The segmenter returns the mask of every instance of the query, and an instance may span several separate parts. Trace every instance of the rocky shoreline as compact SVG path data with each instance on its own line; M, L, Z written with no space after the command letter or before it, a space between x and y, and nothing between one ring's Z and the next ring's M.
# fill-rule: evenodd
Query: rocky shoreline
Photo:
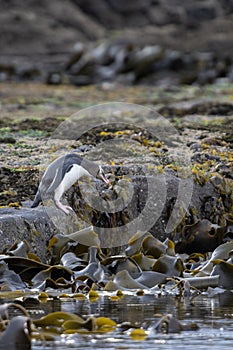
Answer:
M16 109L12 117L12 106L20 106L14 103L18 87L2 85L0 89L4 90L3 109L4 117L1 122L1 146L3 153L1 161L1 233L4 243L8 246L18 240L32 238L31 247L35 249L42 260L46 259L46 250L49 239L62 228L62 233L70 233L91 223L98 228L101 239L101 227L110 225L115 220L120 226L138 215L148 197L147 189L149 178L166 183L166 198L161 216L151 226L150 231L161 240L172 238L177 244L177 249L181 252L191 252L197 249L204 252L205 248L213 250L221 243L230 239L232 232L232 207L233 203L232 178L232 118L231 85L223 87L217 85L208 89L182 88L174 90L171 98L171 91L153 89L155 109L160 111L178 130L190 154L189 169L191 173L193 187L191 199L183 219L174 231L164 230L177 198L178 184L182 180L181 171L170 155L169 146L136 129L129 130L114 128L97 129L82 136L81 140L67 140L51 139L51 135L59 124L67 119L69 111L77 109L70 103L78 96L86 96L86 90L77 90L69 86L68 92L65 87L56 88L40 85L24 85L24 93L17 97L21 107ZM132 184L135 192L129 208L107 218L104 213L100 215L88 207L80 195L79 187L72 188L67 194L67 199L78 215L74 220L63 215L57 210L50 208L29 209L28 207L36 191L41 173L40 164L68 151L74 150L91 159L98 159L107 173L112 174L115 185L109 190L98 187L103 199L116 198L118 190L126 180ZM126 88L117 85L108 91L90 87L89 101L106 96L111 100L113 96L122 96L127 93L128 100L135 102L144 99L144 106L152 104L152 88L148 88L148 98L145 94L145 88L141 90ZM118 141L115 155L110 152L107 158L101 157L105 143L111 140ZM156 100L165 101L172 100L171 104L158 105ZM88 222L79 221L78 217L88 217ZM126 235L121 242L121 246L130 238ZM48 101L49 97L54 105L52 112ZM125 143L127 139L131 140L130 144ZM205 93L204 98L197 95ZM48 117L44 110L49 111ZM58 96L63 96L62 101ZM191 96L188 101L186 96ZM121 155L117 159L116 154Z
M80 86L96 83L117 82L124 84L152 84L168 86L172 84L207 84L222 80L229 82L233 81L232 38L233 9L231 1L219 0L189 1L187 4L180 0L152 1L139 0L127 5L124 1L99 0L97 6L93 6L93 1L70 1L51 0L48 4L44 1L40 3L30 0L21 4L0 2L1 12L0 16L1 28L0 46L1 50L0 63L0 81L38 81L53 84L69 83Z
M56 55L54 59L44 58L43 66L36 58L20 57L12 61L7 55L0 60L0 81L37 81L47 83L52 85L67 84L72 84L76 86L81 86L104 83L117 83L130 85L141 84L149 84L157 86L162 86L189 84L195 84L202 85L221 82L230 83L233 81L233 63L231 55L226 54L219 56L217 53L209 51L190 51L185 52L173 49L166 49L159 45L140 45L129 39L119 40L111 42L106 40L99 43L85 44L80 42L75 45L73 52L61 55Z

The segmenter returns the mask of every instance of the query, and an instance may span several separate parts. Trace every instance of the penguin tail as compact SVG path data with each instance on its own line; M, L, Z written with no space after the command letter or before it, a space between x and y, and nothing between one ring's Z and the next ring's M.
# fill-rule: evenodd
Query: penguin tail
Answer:
M39 190L36 194L36 195L33 202L31 206L31 208L34 208L38 206L42 201L41 194Z

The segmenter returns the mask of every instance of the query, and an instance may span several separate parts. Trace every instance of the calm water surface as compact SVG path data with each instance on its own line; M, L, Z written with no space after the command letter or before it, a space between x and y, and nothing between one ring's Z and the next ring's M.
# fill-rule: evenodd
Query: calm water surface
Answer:
M196 347L200 350L212 349L213 350L223 350L232 349L233 343L233 293L229 292L225 292L213 297L209 297L206 295L200 295L191 302L178 299L172 296L165 296L159 297L156 295L148 294L141 296L136 296L132 293L126 294L117 302L110 299L108 294L102 294L95 302L91 302L87 299L83 300L61 301L57 300L46 303L43 307L45 312L64 311L78 314L83 317L88 317L92 315L96 317L101 316L109 317L118 323L127 322L136 323L138 327L142 326L147 329L146 325L153 323L155 314L171 314L185 324L192 322L196 322L199 327L199 330L185 331L174 334L159 334L153 331L149 333L146 339L138 341L131 338L129 333L118 331L100 334L92 334L84 335L76 334L62 337L55 342L38 343L34 343L32 349L34 350L49 349L56 349L60 350L71 349L114 349L118 350L129 349L164 349L169 350L173 349L192 350Z

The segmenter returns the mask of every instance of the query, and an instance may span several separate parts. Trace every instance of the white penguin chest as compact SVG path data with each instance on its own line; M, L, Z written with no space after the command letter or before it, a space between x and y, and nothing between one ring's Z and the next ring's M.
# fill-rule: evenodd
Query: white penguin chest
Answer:
M90 175L87 170L86 170L82 167L80 165L74 164L70 170L66 173L61 182L55 191L55 197L61 197L63 193L67 190L80 178L85 175L87 176L91 176Z
M86 170L82 167L80 165L74 164L69 172L66 173L62 181L64 188L65 191L71 187L78 179L85 175L90 176L90 175L87 170Z

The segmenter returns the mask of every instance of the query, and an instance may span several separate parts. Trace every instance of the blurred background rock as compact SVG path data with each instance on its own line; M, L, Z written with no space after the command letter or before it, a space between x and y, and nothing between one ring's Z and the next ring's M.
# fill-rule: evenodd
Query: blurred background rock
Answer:
M151 84L155 85L186 84L202 84L225 81L229 82L233 81L232 37L233 31L233 0L193 0L189 1L177 0L136 0L132 1L116 0L38 0L0 0L0 81L14 80L18 81L33 80L45 82L50 84L71 83L77 85L86 85L94 83L111 82L117 82L125 84Z

